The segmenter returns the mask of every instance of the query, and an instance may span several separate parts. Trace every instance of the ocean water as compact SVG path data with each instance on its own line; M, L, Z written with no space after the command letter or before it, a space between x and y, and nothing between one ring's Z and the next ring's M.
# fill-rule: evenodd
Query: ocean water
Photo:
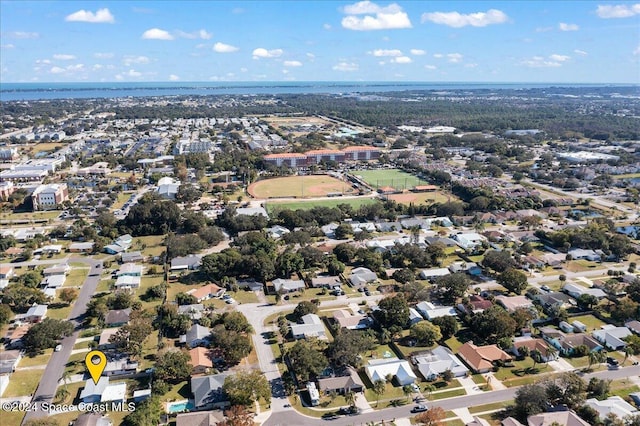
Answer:
M97 83L83 82L81 83L0 83L0 101L16 101L89 98L109 98L196 95L264 95L322 93L333 94L368 93L424 90L519 89L530 89L552 87L600 87L604 84L530 83L469 83L459 82L443 83L421 82L229 82L223 83L213 82L125 82Z

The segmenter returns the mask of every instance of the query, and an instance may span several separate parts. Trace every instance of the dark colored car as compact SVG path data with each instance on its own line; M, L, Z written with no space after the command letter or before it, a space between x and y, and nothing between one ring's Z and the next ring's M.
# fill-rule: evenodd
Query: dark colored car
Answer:
M412 413L416 413L423 412L428 410L428 407L424 405L415 405L411 410Z

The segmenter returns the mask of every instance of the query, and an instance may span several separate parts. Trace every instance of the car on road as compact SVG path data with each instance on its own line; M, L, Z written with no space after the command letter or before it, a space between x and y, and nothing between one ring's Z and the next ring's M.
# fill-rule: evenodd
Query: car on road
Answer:
M356 415L360 414L361 410L357 407L353 406L348 406L350 407L343 407L339 409L338 414L345 415Z
M60 344L59 344L55 346L54 351L56 352L60 352L62 350L63 346Z
M340 416L334 413L327 413L322 416L322 419L327 420L335 420L339 418L340 418Z
M617 368L619 365L619 361L616 359L611 357L607 357L606 360L607 364L609 364L610 368Z
M428 410L428 407L424 405L415 405L411 410L412 413L416 413L423 412Z
M546 286L548 285L543 285L542 287L541 285L541 290L548 292L550 292L551 291L550 287Z

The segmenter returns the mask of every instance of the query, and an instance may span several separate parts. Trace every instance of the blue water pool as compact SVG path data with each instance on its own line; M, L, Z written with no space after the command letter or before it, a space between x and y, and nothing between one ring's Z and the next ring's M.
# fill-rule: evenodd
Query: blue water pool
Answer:
M183 400L185 401L181 401L168 404L167 409L168 413L177 413L187 411L189 411L195 408L194 403L190 400Z

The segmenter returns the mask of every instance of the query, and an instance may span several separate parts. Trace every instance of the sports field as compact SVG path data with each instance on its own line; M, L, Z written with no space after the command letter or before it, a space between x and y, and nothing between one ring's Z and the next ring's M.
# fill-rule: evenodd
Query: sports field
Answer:
M312 197L323 197L330 193L350 194L354 194L355 192L349 183L340 180L327 175L311 175L309 176L294 176L261 180L250 185L248 189L249 194L256 198L268 198L291 197L301 198Z
M361 197L363 198L352 198L342 199L338 197L334 199L326 200L292 201L291 202L285 201L268 202L264 204L266 209L270 214L274 211L288 209L292 210L305 209L310 209L314 207L329 207L331 208L336 207L340 204L347 204L356 209L361 206L375 203L381 201L376 198Z
M405 191L404 193L387 195L384 197L402 204L412 204L417 205L425 203L445 203L449 201L458 201L457 197L453 195L447 195L439 191L416 193Z
M428 185L428 182L422 180L415 176L398 169L382 169L378 170L364 170L351 172L352 174L360 178L375 189L386 187L391 187L398 190L410 189L418 185Z

